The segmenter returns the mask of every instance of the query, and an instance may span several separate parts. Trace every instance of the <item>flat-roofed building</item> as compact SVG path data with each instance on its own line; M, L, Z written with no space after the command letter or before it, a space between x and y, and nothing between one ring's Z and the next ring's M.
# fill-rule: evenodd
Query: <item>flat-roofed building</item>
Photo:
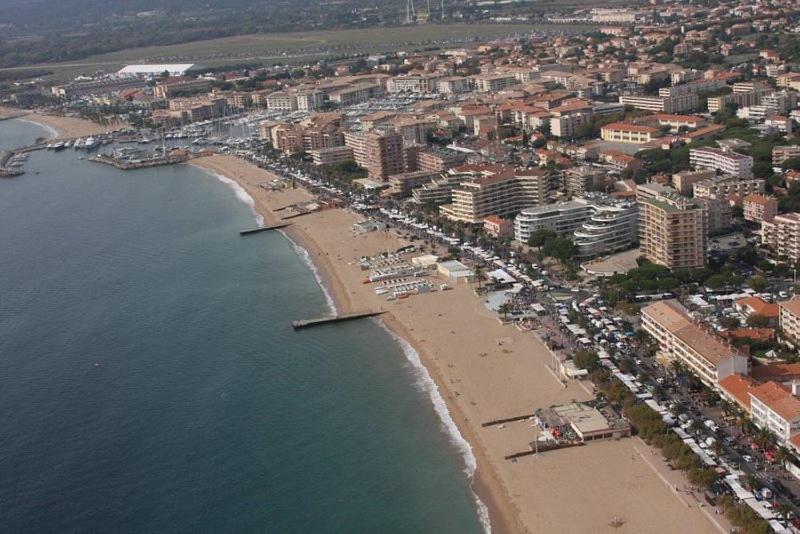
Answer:
M791 159L800 158L800 145L787 145L785 146L775 146L772 150L772 160L773 166L778 167L782 165L786 160Z
M741 179L730 176L719 176L697 182L693 186L693 194L695 198L708 198L727 199L733 195L740 197L744 197L752 194L760 194L764 192L765 185L765 181L761 179Z
M586 202L590 209L590 216L573 233L573 241L577 249L578 257L584 259L614 253L632 248L638 242L638 204L631 200L622 200L600 193L590 193L580 200Z
M401 173L388 176L388 181L392 192L399 197L404 198L411 196L413 189L419 187L437 177L440 173L433 171L423 171L419 170L417 171Z
M452 204L441 206L440 211L448 219L469 224L481 224L486 216L493 215L510 218L526 208L548 203L552 193L551 174L547 169L515 169L511 167L495 166L495 168L490 168L471 180L462 182L455 186L452 191Z
M642 328L658 342L660 351L666 356L677 359L685 365L710 387L715 388L720 381L733 374L749 375L748 358L732 345L704 328L691 318L687 310L677 300L665 300L650 304L641 310Z
M419 171L443 172L452 167L465 163L467 160L467 153L445 148L439 148L429 147L418 152L417 157L417 166Z
M488 93L501 91L509 87L516 85L520 83L516 76L512 73L496 73L492 74L488 74L475 77L475 89L480 92Z
M266 103L268 111L293 111L297 110L297 100L294 94L284 91L276 91L266 96Z
M687 269L704 267L706 263L707 235L708 231L705 210L693 200L679 195L671 189L658 187L649 183L647 187L637 187L637 200L639 204L639 243L642 254L651 262L673 269ZM651 197L643 194L651 189L655 192Z
M361 167L367 170L371 179L381 181L387 179L390 175L399 174L405 171L402 136L396 132L381 133L375 132L348 131L344 133L345 145L352 149L355 162Z
M648 111L668 113L671 114L680 113L693 110L697 108L700 100L695 92L690 94L672 97L664 97L660 96L656 97L649 96L629 95L624 95L619 97L619 102L627 106Z
M718 149L710 147L701 147L703 148L690 149L690 164L696 169L711 169L741 178L750 178L753 174L753 159L751 156L742 154L728 150Z
M770 220L765 220L761 222L761 245L770 251L771 256L776 259L781 259L793 263L800 261L800 213L794 213L780 214L774 217Z
M752 222L759 223L765 220L770 220L778 214L778 202L775 197L758 194L750 194L744 197L743 204L743 211L744 219Z
M591 209L587 203L573 200L524 209L514 218L515 240L522 242L527 242L533 233L541 229L548 229L562 235L570 235L584 223L591 215Z
M695 183L711 178L716 177L716 171L709 169L696 171L683 171L672 175L672 186L682 195L689 195L693 194L693 187Z
M310 154L315 165L325 165L347 161L353 161L354 159L352 148L345 146L332 146L334 147L322 148L310 151Z

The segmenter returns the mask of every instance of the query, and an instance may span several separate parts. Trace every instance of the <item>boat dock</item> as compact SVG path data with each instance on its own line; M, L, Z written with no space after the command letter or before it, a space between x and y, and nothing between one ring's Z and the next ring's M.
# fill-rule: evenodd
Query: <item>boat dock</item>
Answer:
M250 229L239 231L240 235L244 236L263 232L273 230L275 230L291 226L291 223L282 223L284 224L279 224L268 226L266 226Z
M334 323L338 323L357 319L378 316L387 312L382 310L380 311L374 311L360 312L340 315L330 316L312 319L296 320L291 323L295 330Z

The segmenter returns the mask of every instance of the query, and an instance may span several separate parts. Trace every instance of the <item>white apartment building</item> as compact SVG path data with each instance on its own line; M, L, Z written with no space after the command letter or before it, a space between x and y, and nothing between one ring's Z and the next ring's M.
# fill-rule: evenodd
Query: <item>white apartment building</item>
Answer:
M680 113L693 110L697 108L699 103L699 99L697 93L689 93L691 94L672 97L629 95L623 95L619 97L619 102L626 106L656 112L671 113Z
M577 229L590 217L592 211L590 206L585 202L574 200L523 209L514 220L514 233L516 241L527 242L535 231L546 228L562 235L572 234Z
M761 245L769 250L774 258L785 258L790 262L794 263L800 260L800 213L779 214L770 220L765 220L761 222Z
M588 204L592 213L588 219L578 228L573 233L573 241L578 250L578 258L589 258L630 249L638 240L638 204L634 201L616 199L600 193L590 193L584 199Z
M740 179L728 176L720 176L702 180L693 184L693 194L695 198L704 198L727 199L729 195L738 195L742 197L753 194L760 194L764 192L765 185L765 181L761 179Z
M515 85L519 84L519 81L515 75L511 73L497 73L493 74L488 74L475 77L475 87L478 92L498 92Z
M712 169L727 174L742 178L748 178L752 177L753 157L728 150L709 147L704 147L690 150L690 163L694 169Z
M266 96L266 103L268 111L293 111L297 110L297 100L294 94L283 91L276 91Z

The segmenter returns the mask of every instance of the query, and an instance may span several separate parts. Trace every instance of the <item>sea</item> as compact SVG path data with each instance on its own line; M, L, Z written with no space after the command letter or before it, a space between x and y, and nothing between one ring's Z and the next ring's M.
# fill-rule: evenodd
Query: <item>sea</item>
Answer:
M476 459L458 432L437 390L413 349L371 319L293 332L289 320L330 314L332 305L305 253L279 232L240 237L238 231L258 223L247 193L222 178L185 165L125 172L80 159L81 153L70 150L32 152L22 176L0 180L0 529L5 532L229 532L480 533L488 529L485 509L469 486ZM0 121L0 149L26 145L52 133L28 121Z

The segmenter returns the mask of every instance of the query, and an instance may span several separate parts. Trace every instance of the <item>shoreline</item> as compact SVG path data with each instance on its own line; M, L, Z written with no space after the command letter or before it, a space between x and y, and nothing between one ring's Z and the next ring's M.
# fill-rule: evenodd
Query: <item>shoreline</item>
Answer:
M589 447L554 452L512 463L503 459L506 454L526 449L535 435L529 421L504 428L481 428L477 421L528 412L533 407L587 399L592 396L577 384L561 385L543 367L549 359L547 348L533 336L499 324L467 286L458 284L453 291L441 292L390 303L362 288L363 274L354 271L353 258L388 248L387 239L395 246L405 243L397 235L353 235L350 225L362 217L338 207L293 219L294 224L282 231L295 246L306 250L323 290L331 296L340 314L358 307L380 307L389 310L378 323L415 352L462 439L466 441L476 465L469 482L477 501L479 520L485 505L493 532L531 532L561 527L573 531L592 531L621 517L630 522L631 532L658 532L690 528L697 532L717 532L715 528L699 508L689 509L677 507L669 486L653 475L646 480L639 472L647 465L633 458L634 440L594 443ZM272 209L312 198L304 189L268 191L259 185L275 174L231 156L211 156L189 162L206 173L235 182L251 198L245 202L270 225L280 220ZM660 506L658 511L651 508L655 498ZM448 423L438 414L446 432ZM636 488L617 485L623 481Z
M475 497L478 518L487 533L502 534L525 532L517 517L510 512L505 505L511 501L504 495L495 495L500 490L495 481L487 477L478 466L488 464L488 457L471 445L475 438L464 436L470 434L469 426L456 421L467 421L456 404L438 386L445 381L433 371L432 366L426 363L425 351L393 316L389 313L374 321L391 335L409 360L405 345L415 353L419 359L420 370L430 381L436 392L425 389L430 398L441 425L456 449L460 449L458 440L462 441L476 465L471 467L464 456L465 451L460 451L470 480L470 488ZM280 230L304 262L308 265L322 290L332 312L346 313L354 309L353 302L326 255L311 236L293 226ZM241 184L233 178L196 160L189 163L232 187L237 197L249 206L261 224L276 224L280 221L273 211L248 194L249 200L242 197L237 189L247 193ZM446 415L437 410L434 395L438 396L445 405ZM457 437L453 435L446 419L454 425Z
M38 111L12 109L0 106L0 120L16 120L36 124L48 132L47 140L64 140L111 132L120 128L120 124L104 126L85 119L45 114Z

